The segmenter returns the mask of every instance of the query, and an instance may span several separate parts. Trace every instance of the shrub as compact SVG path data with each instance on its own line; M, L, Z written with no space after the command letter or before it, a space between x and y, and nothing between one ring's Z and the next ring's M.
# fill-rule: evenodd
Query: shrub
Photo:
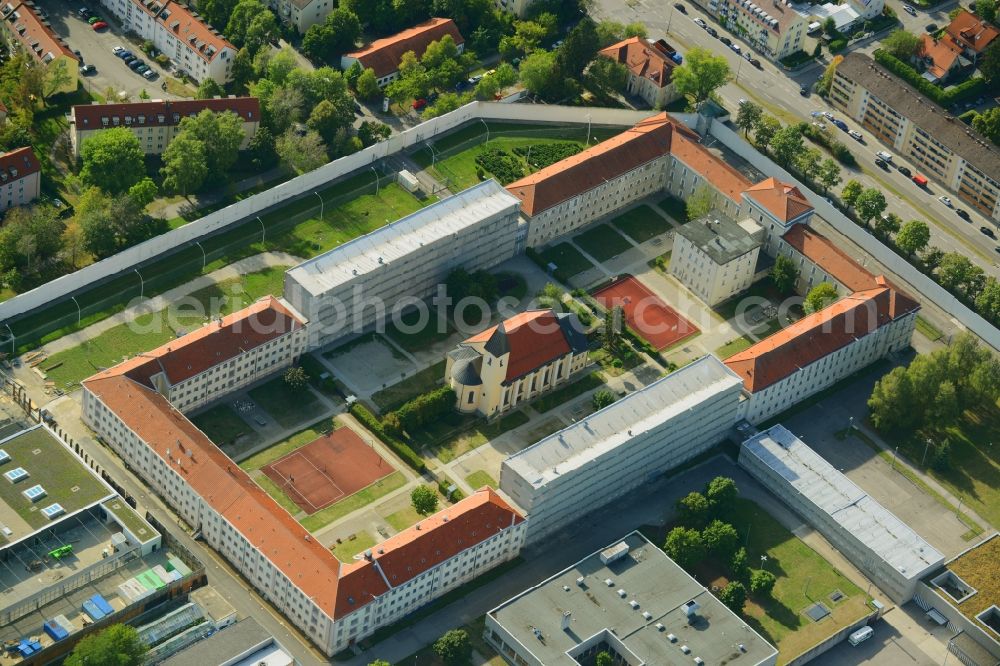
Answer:
M454 408L456 398L454 391L451 387L445 386L423 394L405 403L395 411L404 430L411 432L424 426L434 421L448 413Z
M356 402L350 408L350 413L369 430L374 434L408 465L420 474L426 471L426 465L421 457L417 454L406 444L395 437L388 434L382 426L377 417L361 404Z
M485 146L475 158L476 164L494 175L501 184L506 185L524 176L523 166L515 157L496 146Z
M985 80L981 78L970 79L946 91L923 78L919 72L909 65L881 49L877 49L874 53L874 60L939 105L947 107L961 101L981 95L985 86Z
M849 41L845 38L841 37L830 41L829 45L829 49L831 53L838 53L846 49Z
M764 570L756 570L751 574L749 582L751 593L766 596L770 595L776 582L774 574Z
M527 146L520 146L513 149L515 153L525 158L534 168L541 169L561 160L581 152L582 148L577 143L562 142L549 144L534 144Z

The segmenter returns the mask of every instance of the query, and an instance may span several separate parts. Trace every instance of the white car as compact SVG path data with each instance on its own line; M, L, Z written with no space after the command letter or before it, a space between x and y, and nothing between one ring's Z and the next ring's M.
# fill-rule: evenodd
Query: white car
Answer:
M112 48L112 52L116 55L124 51L125 50L122 46L118 45L117 45Z
M707 28L707 23L706 25L705 21L700 18L694 18L693 20L695 24L699 25L702 29Z
M730 44L730 48L737 54L741 53L741 48L738 44L732 43L734 44Z
M823 111L822 114L825 117L829 120L834 120L834 116L831 112L827 111Z
M855 130L851 130L847 133L854 139L858 141L862 141L863 139L863 135L859 132Z
M877 157L888 163L891 163L893 159L892 155L885 151L879 151L876 153L876 157Z
M826 131L827 127L826 123L816 121L811 124L816 128L821 131Z
M945 196L941 196L937 198L941 203L950 208L953 207L952 201L951 201L949 197Z
M914 8L912 6L908 5L903 5L903 10L912 16L916 16L916 12Z

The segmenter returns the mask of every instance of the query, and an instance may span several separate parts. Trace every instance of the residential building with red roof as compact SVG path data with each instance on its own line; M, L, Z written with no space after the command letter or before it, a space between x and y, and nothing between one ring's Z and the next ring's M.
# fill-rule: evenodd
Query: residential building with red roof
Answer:
M115 17L125 31L132 31L142 40L151 41L156 48L171 59L175 65L199 83L210 78L222 85L231 79L232 63L237 50L217 29L208 24L189 7L171 0L101 0L102 6Z
M477 413L488 418L494 418L532 399L566 383L587 366L588 342L583 328L574 313L555 313L552 309L526 311L516 315L461 342L446 356L445 381L456 391L457 409L464 413Z
M169 344L97 374L83 382L83 420L159 494L190 526L259 592L325 653L332 655L486 571L517 556L525 540L526 519L488 487L398 533L348 565L341 563L183 414L187 411L235 391L251 379L276 372L291 363L305 323L281 300L268 297L239 312L207 325Z
M30 146L16 149L0 155L0 212L13 207L27 205L39 197L40 193L41 171L39 161Z
M772 60L779 60L804 49L810 19L808 14L797 11L790 0L775 0L755 3L748 0L697 0L696 4L708 14L725 23L734 34L738 34L759 53Z
M345 54L341 59L341 69L346 71L356 62L366 69L373 69L379 85L383 87L396 78L402 57L406 52L413 51L419 60L430 43L441 40L446 35L451 36L458 48L460 54L464 48L464 39L453 20L449 18L431 18L429 20L391 36L376 40L360 50Z
M338 7L337 3L329 0L268 0L267 4L284 24L294 27L300 34L304 34L312 25L323 23L328 15Z
M83 141L107 129L122 127L128 128L139 140L141 146L147 155L161 154L179 130L182 118L194 116L207 109L216 113L231 112L240 118L244 135L239 149L245 150L259 127L261 115L259 100L253 97L230 97L207 99L152 100L147 102L77 105L72 107L70 115L70 137L74 155L78 156Z
M79 60L63 39L52 29L51 25L34 3L26 3L13 0L9 0L0 6L0 29L8 46L26 53L34 62L45 69L50 88L57 93L73 92L77 89Z
M952 75L973 64L963 53L963 48L958 44L947 33L940 41L927 34L922 34L918 57L922 59L926 67L923 76L933 83L940 85L945 84Z
M599 56L607 58L625 66L628 72L627 89L629 93L640 97L653 108L661 108L681 97L674 88L672 78L673 70L679 63L673 59L677 54L675 49L662 39L654 42L642 37L631 37L608 47L598 52Z
M979 57L1000 34L1000 29L983 20L961 7L959 12L945 29L946 34L957 45L962 48L965 55L975 62Z

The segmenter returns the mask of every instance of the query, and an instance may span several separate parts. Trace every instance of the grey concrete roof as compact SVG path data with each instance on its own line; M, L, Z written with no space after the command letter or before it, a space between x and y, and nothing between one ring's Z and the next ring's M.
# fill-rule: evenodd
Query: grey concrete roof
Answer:
M910 120L938 141L995 180L1000 176L1000 150L984 137L946 110L891 73L868 56L857 52L852 52L837 66L837 72L868 90L874 96Z
M796 492L834 520L863 543L876 555L907 579L921 577L929 568L941 565L944 560L943 555L898 518L866 493L783 426L777 425L743 442L743 449L788 482L791 492Z
M458 383L467 386L477 386L482 385L482 380L475 366L475 361L471 360L459 360L454 363L451 372L452 378Z
M354 239L336 248L304 262L285 273L313 295L321 294L373 271L413 252L423 245L435 242L476 224L488 217L508 209L515 209L521 203L494 180L490 179L443 200L428 206L366 235Z
M762 229L750 218L739 223L717 211L713 211L706 217L691 221L681 226L676 232L688 240L701 250L707 253L716 264L725 264L751 251L761 245Z
M770 659L777 651L660 550L637 532L633 532L603 551L625 543L629 552L619 559L604 564L599 551L495 608L489 614L542 663L548 666L575 666L578 662L566 653L593 636L606 630L644 664L660 666L690 664L699 656L707 664L729 663L752 666ZM690 622L683 606L691 600L699 605ZM564 612L569 612L569 628L562 629ZM676 641L669 641L668 634L674 634ZM682 646L689 648L689 655L682 652Z
M256 646L263 648L273 641L273 637L253 617L248 617L215 633L211 636L202 640L161 662L161 666L183 666L200 665L204 666L225 664L246 654Z
M742 380L712 354L706 356L638 391L632 393L599 411L509 457L506 462L511 468L536 487L562 474L579 467L619 446L637 434L653 428L676 415L692 409L721 392L742 385Z

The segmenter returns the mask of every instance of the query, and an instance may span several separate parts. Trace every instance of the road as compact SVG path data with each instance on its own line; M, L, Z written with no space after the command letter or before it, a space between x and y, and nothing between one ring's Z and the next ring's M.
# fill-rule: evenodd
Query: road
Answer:
M817 63L789 75L761 56L762 70L757 70L692 21L699 17L746 48L746 44L724 30L710 17L686 2L687 14L681 13L665 0L597 0L592 10L594 17L622 22L641 22L648 27L652 39L667 34L667 40L684 51L697 46L709 49L728 58L735 80L720 89L719 94L728 108L736 109L740 98L752 99L785 123L814 120L811 113L830 109L819 95L800 96L800 85L812 86L822 74L826 64ZM899 215L903 220L920 219L927 221L931 228L931 243L946 252L958 252L967 256L991 275L1000 276L1000 255L996 242L980 233L979 226L997 227L996 223L965 206L972 222L964 221L936 200L946 189L932 182L925 192L896 171L887 174L874 165L875 152L888 149L855 123L847 122L852 128L862 132L864 143L853 140L845 133L837 138L850 149L858 161L859 169L844 169L844 181L855 178L866 187L874 187L883 191L889 204L888 211ZM929 21L928 16L919 12L916 18L906 15L899 0L889 0L898 13L908 18L907 28L921 30ZM939 8L929 15L939 26L947 22L947 8ZM851 48L871 54L877 44L869 40ZM897 157L894 162L908 166L915 174L921 170ZM957 195L949 194L957 202Z

